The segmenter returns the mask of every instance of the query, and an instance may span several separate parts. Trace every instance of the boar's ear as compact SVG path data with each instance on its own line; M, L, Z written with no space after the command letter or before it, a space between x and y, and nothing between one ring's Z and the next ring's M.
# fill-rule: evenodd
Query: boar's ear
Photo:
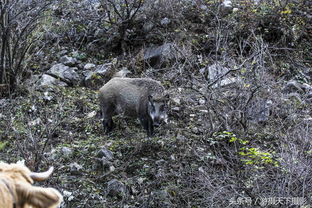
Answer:
M46 188L36 187L26 183L16 183L16 191L18 199L18 203L23 203L20 205L30 205L35 207L42 208L56 207L60 204L62 200L62 196L56 189L50 188Z

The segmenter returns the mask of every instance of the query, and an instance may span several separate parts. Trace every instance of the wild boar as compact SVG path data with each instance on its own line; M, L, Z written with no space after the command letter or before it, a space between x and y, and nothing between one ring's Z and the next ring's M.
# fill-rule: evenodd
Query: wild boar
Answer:
M167 102L169 98L165 92L165 88L158 81L147 78L120 78L116 77L107 82L99 91L99 101L102 114L104 130L108 134L114 127L112 116L119 114L123 114L129 117L138 118L150 138L154 133L154 126L159 126L163 122L167 122Z

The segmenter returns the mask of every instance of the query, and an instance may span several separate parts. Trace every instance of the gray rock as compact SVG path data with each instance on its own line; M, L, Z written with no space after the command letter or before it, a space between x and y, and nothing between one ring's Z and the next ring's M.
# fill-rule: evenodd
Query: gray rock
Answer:
M69 51L65 49L61 51L58 53L59 56L63 56L67 54L68 52Z
M166 17L162 19L160 23L161 23L162 26L166 26L170 24L171 22L172 21L168 18Z
M232 8L232 1L230 0L223 0L222 5L221 3L222 7L227 8Z
M267 121L269 118L271 110L273 104L272 100L266 100L261 106L259 114L258 121Z
M198 134L199 132L199 128L195 127L194 127L191 129L194 134Z
M200 101L198 101L200 105L202 105L206 104L206 100L202 98L200 99L198 100Z
M97 153L97 157L100 158L104 157L108 159L108 160L112 160L113 158L113 153L105 147L101 147L103 148Z
M103 84L111 78L112 70L112 65L113 64L110 63L106 64L100 65L96 67L95 71L93 71L87 72L86 76L84 80L84 84L85 86L90 88L97 89L102 86L103 86Z
M66 55L64 56L62 56L59 61L63 64L67 66L71 66L71 67L76 65L77 61L77 59L72 57L70 57Z
M105 171L105 172L110 170L114 170L115 168L113 166L111 161L113 160L113 153L105 147L101 147L103 148L97 153L95 163L95 169Z
M62 155L66 157L70 156L72 153L73 152L71 148L67 147L62 147L61 150Z
M155 26L152 22L146 21L148 22L145 22L143 26L143 30L145 33L149 33L154 27Z
M107 196L115 197L126 198L128 194L128 192L126 186L121 182L115 179L111 179L107 184L107 190L106 192Z
M127 77L127 75L133 73L130 71L125 67L122 68L122 69L114 74L114 77Z
M262 1L260 0L254 0L252 1L256 4L258 4Z
M154 163L158 166L161 166L165 164L167 162L163 159L159 159L161 160L158 160Z
M199 71L203 76L205 74L207 70L206 71L206 67L204 67L200 69Z
M48 94L50 93L47 91L45 92L44 93L43 99L46 101L51 101L53 98L53 96Z
M113 64L110 63L106 63L108 64L99 65L96 69L95 71L97 74L104 75L111 69L111 65Z
M94 70L96 66L95 64L91 63L86 63L88 64L84 65L84 70Z
M215 88L218 87L223 87L235 84L241 82L241 79L238 77L228 77L230 78L226 78L222 79L211 87Z
M74 175L80 175L82 174L81 170L82 172L83 167L77 163L76 162L72 162L74 163L69 164L70 169L70 173Z
M202 4L201 4L199 8L204 11L207 11L208 9L208 7L206 5Z
M180 111L180 107L175 107L171 108L172 111L179 112Z
M181 99L177 97L175 97L171 99L174 104L177 105L181 105Z
M91 111L91 112L87 114L86 118L93 118L97 115L97 111Z
M155 191L151 192L151 198L150 202L149 207L156 207L169 208L173 207L173 205L170 200L170 194L165 190L161 190L159 191Z
M79 70L83 70L85 65L84 63L79 63L77 66L77 67Z
M63 197L67 199L67 201L72 201L74 198L73 192L71 192L64 190L63 193Z
M271 114L273 103L273 101L271 100L260 99L260 100L254 102L251 106L247 111L247 118L252 121L258 123L265 122L269 120Z
M230 0L223 0L223 1L220 8L220 12L222 16L225 16L231 13L232 13L233 9L232 5L232 1Z
M139 184L143 184L146 179L147 178L142 177L138 177L140 178L137 178L137 183Z
M209 66L204 69L202 69L199 71L203 74L205 74L207 70L208 71L207 80L208 78L209 82L213 82L217 80L218 80L212 87L214 88L223 87L235 84L240 82L242 80L238 77L229 76L231 75L227 74L226 76L224 76L228 71L229 73L230 69L221 65L222 64L216 63L214 64Z
M80 79L80 78L77 72L76 73L77 68L71 67L66 66L62 64L55 64L57 65L53 65L47 72L47 74L58 78L64 82L71 85L77 85Z
M166 43L162 45L154 47L146 48L144 52L144 61L150 65L151 67L160 68L165 64L169 63L174 60L177 59L181 58L181 57L176 47L178 47L173 43Z
M312 117L311 116L308 116L302 120L306 123L304 124L307 124L311 125L312 123Z
M162 180L165 176L166 175L165 172L164 168L160 167L158 167L156 171L157 171L155 175L155 178L158 180Z
M220 77L221 76L228 72L230 69L221 65L222 64L217 63L215 64L214 64L208 67L208 77L207 77L209 81L214 81Z
M94 166L96 170L100 170L106 172L114 168L111 161L104 157L101 158L97 158L95 159L95 163L94 165L96 166ZM112 166L113 168L111 168Z
M92 75L93 73L93 71L87 70L86 70L82 72L82 73L83 78L84 82L85 85L85 81L86 77L88 77Z
M44 73L40 79L39 78L38 85L40 87L44 87L61 86L68 86L68 84L59 80L60 79L57 79L49 75L45 74Z

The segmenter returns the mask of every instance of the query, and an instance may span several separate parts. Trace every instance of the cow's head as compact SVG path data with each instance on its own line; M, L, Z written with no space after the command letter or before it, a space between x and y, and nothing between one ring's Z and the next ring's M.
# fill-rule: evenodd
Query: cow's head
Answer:
M19 208L57 208L62 200L62 196L56 189L50 188L45 188L33 186L34 181L42 181L47 179L51 175L53 171L53 166L48 171L39 173L35 173L30 171L27 167L21 164L8 164L0 162L0 208L10 208L14 207Z

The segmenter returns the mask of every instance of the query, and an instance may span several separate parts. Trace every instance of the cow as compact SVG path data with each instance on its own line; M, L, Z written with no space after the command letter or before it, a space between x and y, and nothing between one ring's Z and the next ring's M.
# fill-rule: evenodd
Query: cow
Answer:
M17 163L11 164L0 162L0 208L58 208L62 200L62 196L56 189L52 188L45 188L33 186L34 181L43 181L47 179L51 175L53 171L53 166L48 171L39 173L31 172L25 165Z

